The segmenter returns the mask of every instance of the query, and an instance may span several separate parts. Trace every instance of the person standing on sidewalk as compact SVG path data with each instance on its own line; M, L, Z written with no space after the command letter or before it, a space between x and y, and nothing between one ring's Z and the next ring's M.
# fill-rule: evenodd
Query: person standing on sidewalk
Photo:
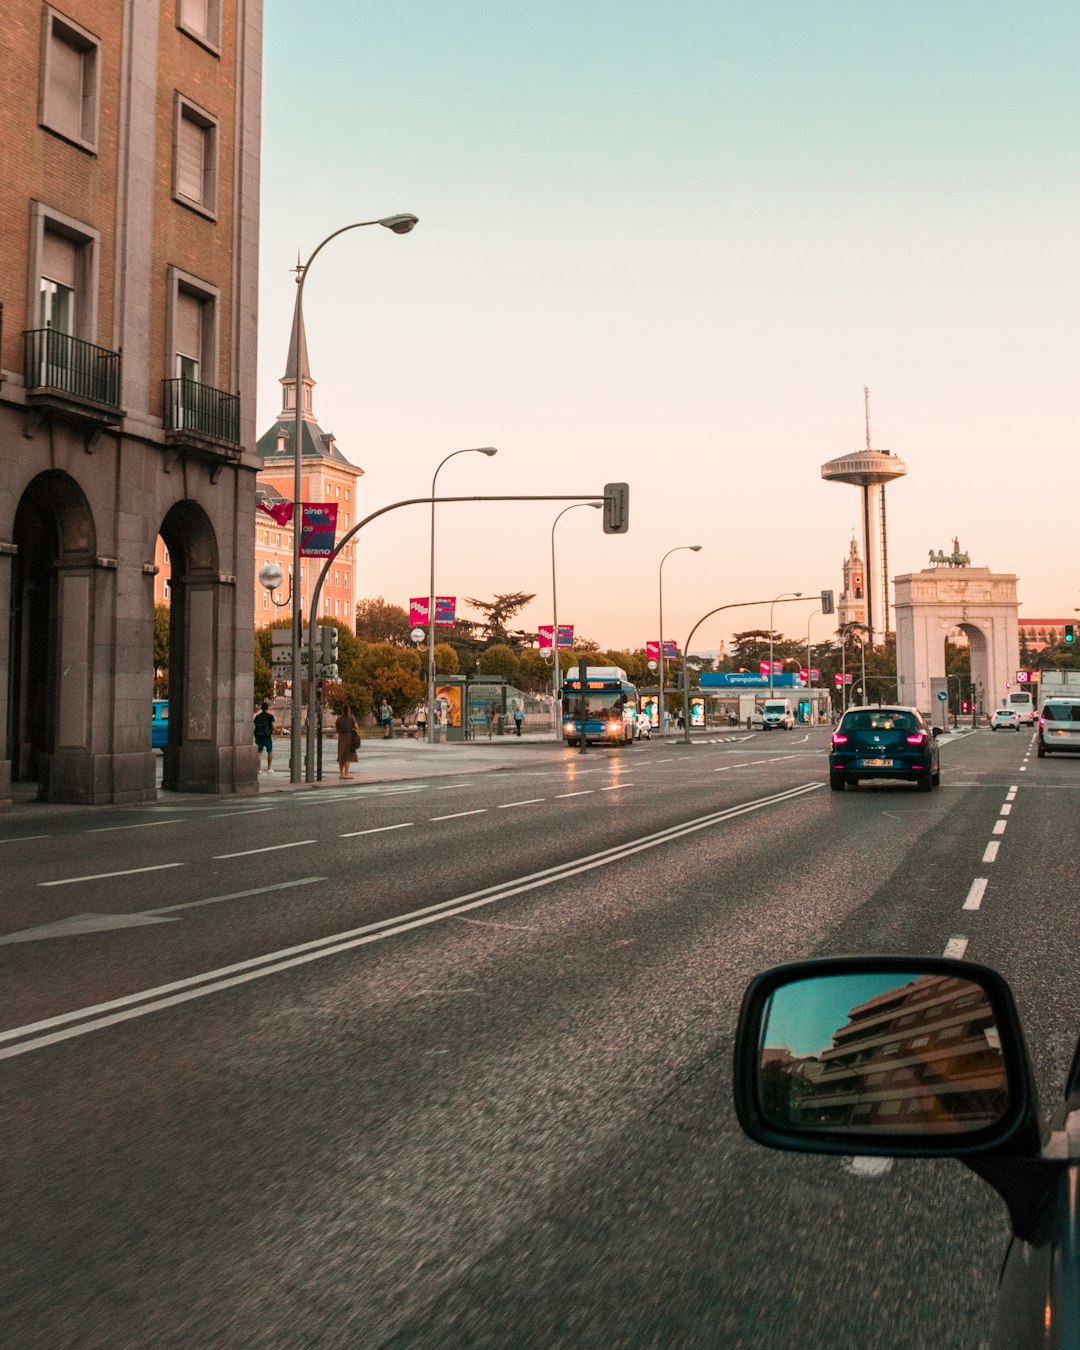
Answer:
M262 772L261 761L262 751L266 752L267 759L265 772L270 772L272 765L273 743L272 738L275 718L268 710L268 702L264 700L260 706L260 711L255 715L253 723L255 743L260 762L260 772Z
M338 738L337 756L339 767L339 778L346 781L350 776L350 765L357 761L357 750L359 743L359 726L351 711L350 705L345 704L335 722L335 728Z
M516 706L513 713L513 717L515 725L515 735L520 738L522 734L522 728L524 717L524 712L522 706Z
M385 739L392 739L392 724L393 714L392 707L384 697L379 708L379 716L380 724L385 728Z

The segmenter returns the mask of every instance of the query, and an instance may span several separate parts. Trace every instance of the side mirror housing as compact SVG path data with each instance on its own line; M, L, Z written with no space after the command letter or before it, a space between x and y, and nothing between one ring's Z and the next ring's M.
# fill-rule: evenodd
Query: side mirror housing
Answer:
M734 1101L740 1125L755 1140L771 1147L804 1152L912 1157L962 1156L999 1150L1028 1155L1039 1152L1039 1133L1033 1080L1011 991L1002 977L987 967L947 958L876 956L829 958L777 967L756 977L746 991L737 1027L734 1064Z
M943 729L936 726L932 728L932 737L936 739L943 734Z

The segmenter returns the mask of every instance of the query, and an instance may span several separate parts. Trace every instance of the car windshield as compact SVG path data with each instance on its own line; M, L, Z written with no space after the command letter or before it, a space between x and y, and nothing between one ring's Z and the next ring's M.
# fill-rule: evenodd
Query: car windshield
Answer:
M1076 703L1051 703L1046 705L1043 710L1043 717L1050 721L1073 721L1080 722L1080 702Z
M844 718L843 727L844 732L860 731L894 731L910 733L921 729L915 716L911 712L892 710L875 710L850 713Z

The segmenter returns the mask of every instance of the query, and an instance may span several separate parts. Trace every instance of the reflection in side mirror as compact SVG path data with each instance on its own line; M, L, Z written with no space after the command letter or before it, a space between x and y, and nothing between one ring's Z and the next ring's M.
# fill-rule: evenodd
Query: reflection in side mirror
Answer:
M759 1061L758 1100L763 1119L774 1128L945 1136L983 1130L1002 1122L1010 1110L1009 1084L998 1028L985 990L973 981L952 976L891 974L835 975L802 980L776 988L766 1007Z

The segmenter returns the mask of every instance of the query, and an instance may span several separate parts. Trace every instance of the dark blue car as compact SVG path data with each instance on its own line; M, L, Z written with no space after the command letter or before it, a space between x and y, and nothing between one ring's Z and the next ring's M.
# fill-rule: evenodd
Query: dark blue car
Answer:
M831 739L829 760L831 789L841 792L847 785L856 786L862 779L897 779L914 782L921 791L929 791L940 783L939 749L936 741L941 729L934 727L932 732L918 708L894 706L861 707L848 709Z

